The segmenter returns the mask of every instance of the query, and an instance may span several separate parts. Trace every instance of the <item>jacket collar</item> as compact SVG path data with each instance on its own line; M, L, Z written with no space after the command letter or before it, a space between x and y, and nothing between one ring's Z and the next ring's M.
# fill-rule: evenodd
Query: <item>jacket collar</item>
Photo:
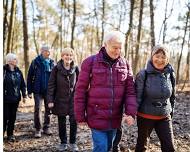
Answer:
M71 63L71 67L70 70L65 69L63 65L63 60L62 59L58 61L57 66L58 72L59 70L62 74L67 75L72 75L75 71L75 69L74 62Z

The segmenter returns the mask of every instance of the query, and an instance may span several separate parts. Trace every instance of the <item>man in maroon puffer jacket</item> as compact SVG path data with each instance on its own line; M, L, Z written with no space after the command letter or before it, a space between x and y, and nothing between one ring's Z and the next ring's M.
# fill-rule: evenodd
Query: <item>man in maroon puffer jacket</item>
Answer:
M123 118L125 122L129 125L133 124L137 109L136 101L136 97L133 78L132 71L128 63L121 56L121 50L123 46L124 38L119 31L112 31L107 34L104 39L104 47L101 48L98 54L91 56L84 60L81 66L81 70L76 87L74 99L74 106L75 116L77 121L79 125L84 125L88 124L91 129L92 133L93 147L93 152L107 152L111 149L114 138L116 134L116 130L121 126L121 123L123 111L125 112Z

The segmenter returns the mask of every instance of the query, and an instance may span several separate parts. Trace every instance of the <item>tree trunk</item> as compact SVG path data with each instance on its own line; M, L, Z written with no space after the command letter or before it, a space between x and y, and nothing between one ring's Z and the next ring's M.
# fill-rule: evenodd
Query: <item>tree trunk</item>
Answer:
M155 1L151 0L150 1L150 17L151 23L150 21L151 25L150 24L151 28L150 30L151 40L151 51L155 45L155 39L154 26L154 6L153 2Z
M28 33L27 20L26 1L24 0L22 0L23 15L23 30L24 44L23 43L24 49L24 54L25 68L25 78L26 78L29 66L29 52L28 37Z
M16 0L12 0L11 12L9 25L8 32L7 47L7 53L11 52L10 48L11 46L11 42L13 31L14 26L14 22L16 10L16 5L17 1Z
M135 56L134 67L133 65L134 69L134 74L138 73L137 72L138 64L139 60L138 62L139 58L139 51L141 38L141 34L142 22L143 10L144 4L144 0L141 0L140 7L139 22L138 29L137 40L136 44L137 42L136 47Z
M4 9L4 13L3 24L3 49L5 54L6 54L5 51L5 45L7 33L8 25L8 21L7 17L8 11L8 0L2 2L5 2L4 6L3 4Z
M34 19L34 5L32 0L31 1L33 14L32 12L33 21L32 19L33 29L33 36L35 48L37 55L39 55L39 46L38 48L39 44L38 46L36 38L36 31L35 26L34 22L35 24Z
M104 34L104 29L105 15L105 0L102 0L102 27L100 28L102 28L101 41L101 46L103 44Z
M184 34L182 42L180 56L179 57L177 69L177 74L176 79L177 85L179 82L179 77L180 67L182 55L184 45L185 41L186 34L188 27L188 22L190 13L188 12L187 11L187 16L185 25Z
M124 57L126 58L129 57L128 53L129 55L128 50L128 45L130 37L131 29L132 31L133 21L133 16L134 8L135 0L130 0L130 5L131 3L130 7L130 11L129 22L129 26L128 30L126 34L125 43L125 53Z
M96 3L99 3L95 0L94 1L94 13L96 20L96 41L99 48L101 46L99 36L99 25L98 12L97 14L98 11L97 10Z
M72 23L71 36L71 48L74 49L74 32L76 24L76 0L73 0L73 19Z

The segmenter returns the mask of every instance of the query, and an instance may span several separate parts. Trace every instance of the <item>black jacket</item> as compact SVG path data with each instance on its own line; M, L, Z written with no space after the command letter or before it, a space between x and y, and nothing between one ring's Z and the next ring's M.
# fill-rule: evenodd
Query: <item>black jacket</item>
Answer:
M6 64L5 66L4 64L3 70L4 74L3 75L3 91L4 103L18 103L21 99L21 91L23 97L26 97L26 86L24 80L23 75L19 68L17 67L15 67L14 71L11 71L8 64Z
M65 115L74 114L73 107L73 99L75 87L76 82L78 77L79 71L78 67L72 65L70 70L66 70L63 65L63 61L61 59L56 66L52 70L48 84L48 103L51 102L55 103L54 104L54 106L52 110L52 113L58 115Z

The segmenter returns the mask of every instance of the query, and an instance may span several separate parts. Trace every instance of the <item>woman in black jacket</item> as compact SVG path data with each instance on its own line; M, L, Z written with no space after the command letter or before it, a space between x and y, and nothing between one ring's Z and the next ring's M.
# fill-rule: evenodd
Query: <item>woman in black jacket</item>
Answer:
M59 146L59 150L67 150L69 147L71 151L78 151L78 146L77 148L76 142L77 124L74 115L73 99L75 86L79 72L79 71L78 67L74 65L74 60L73 62L74 56L74 51L70 48L66 48L62 51L61 55L61 59L53 69L51 73L48 85L48 107L52 109L52 113L58 116L59 135L61 142ZM66 119L66 118L66 116L69 116L70 126L70 137L69 146L67 143Z
M19 68L17 66L17 58L15 54L12 53L8 53L6 57L6 63L3 68L3 98L4 96L3 103L4 103L3 108L4 111L3 112L3 135L3 137L6 131L7 133L7 137L8 141L14 142L15 140L14 133L14 127L16 118L16 114L19 103L19 102L21 99L21 93L22 91L23 102L25 102L26 94L26 86L24 80L23 75Z

